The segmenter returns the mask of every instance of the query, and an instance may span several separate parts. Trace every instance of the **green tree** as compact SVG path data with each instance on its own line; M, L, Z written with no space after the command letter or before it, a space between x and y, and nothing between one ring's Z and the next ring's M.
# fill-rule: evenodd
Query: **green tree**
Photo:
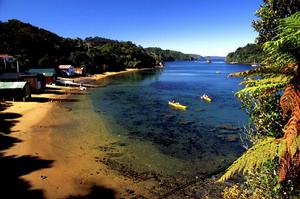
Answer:
M252 120L254 128L257 130L257 135L253 146L244 153L239 159L234 162L220 180L223 181L228 179L234 174L238 172L243 172L249 174L257 174L261 177L259 172L265 168L267 163L277 164L276 178L278 183L277 187L272 187L277 190L278 197L282 197L286 194L295 195L295 189L299 184L300 153L300 79L299 75L300 53L300 11L291 16L279 21L278 30L278 34L273 40L264 44L264 49L268 57L264 61L265 66L260 68L234 74L231 76L242 76L246 77L242 83L246 87L236 94L250 113L251 117L259 117L256 119ZM268 193L261 191L261 195ZM280 100L276 97L281 95ZM281 124L285 127L280 128ZM266 107L268 103L270 107ZM268 123L272 125L265 125Z
M53 57L46 55L46 56L41 58L38 62L38 66L40 67L49 68L55 68L56 64L56 59Z
M254 29L259 33L259 35L257 39L258 43L264 43L264 42L272 40L277 34L277 28L279 24L280 19L287 17L293 14L298 11L300 11L300 0L264 0L264 2L256 13L258 20L254 21L252 25L253 25Z
M150 68L155 66L155 58L145 50L145 49L130 42L121 42L98 37L89 37L84 40L79 38L73 39L60 37L53 33L16 20L10 20L7 22L0 22L0 53L13 55L18 57L21 70L26 70L32 67L40 66L45 67L52 67L61 64L72 64L76 66L86 66L89 72L97 73L107 71L116 71L123 70L126 68ZM4 68L0 62L1 71Z
M262 62L264 53L261 46L256 44L247 44L246 46L238 48L235 52L229 53L226 57L226 62L236 62L245 64L260 63Z

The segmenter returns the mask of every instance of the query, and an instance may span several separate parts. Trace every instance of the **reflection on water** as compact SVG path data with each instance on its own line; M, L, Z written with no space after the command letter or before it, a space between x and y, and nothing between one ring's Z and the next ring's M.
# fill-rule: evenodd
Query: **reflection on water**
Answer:
M200 62L174 62L166 64L166 68L162 71L150 71L136 72L109 79L108 86L99 89L91 95L95 111L105 119L113 134L123 138L123 146L126 150L125 154L111 158L115 163L127 166L134 170L148 170L165 175L187 178L201 174L213 173L220 168L224 168L243 152L239 136L242 125L246 124L248 118L241 109L238 101L234 96L234 92L240 89L239 85L240 79L226 78L229 73L248 69L248 66L240 65L229 65L219 62L208 65ZM175 110L168 106L168 100L175 99L188 106L186 111ZM200 97L204 92L213 98L212 104L201 101Z

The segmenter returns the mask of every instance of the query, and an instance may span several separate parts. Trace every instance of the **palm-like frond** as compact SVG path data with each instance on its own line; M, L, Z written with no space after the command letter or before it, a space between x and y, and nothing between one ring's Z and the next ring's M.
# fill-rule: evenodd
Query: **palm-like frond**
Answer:
M268 95L276 93L283 89L291 80L292 79L290 76L286 75L278 75L274 76L274 75L268 78L255 80L245 80L240 84L245 85L245 88L236 93L236 96L240 98L243 96L252 95L250 96L254 97L258 95L266 94Z

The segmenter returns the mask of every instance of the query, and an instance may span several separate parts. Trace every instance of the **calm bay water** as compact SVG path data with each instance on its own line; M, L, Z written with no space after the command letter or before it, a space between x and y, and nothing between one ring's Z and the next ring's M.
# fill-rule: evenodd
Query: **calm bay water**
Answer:
M112 134L121 139L122 154L109 157L109 164L117 165L118 170L126 168L136 173L150 172L162 176L174 177L182 179L193 177L197 175L207 175L227 166L233 161L244 151L239 136L242 127L247 123L248 117L240 107L238 99L234 97L234 93L240 89L240 78L227 78L229 73L246 70L251 67L244 65L229 65L221 61L214 61L210 64L199 62L172 62L166 63L165 69L161 71L150 71L136 72L108 79L108 84L92 93L90 97L95 111L104 119ZM168 101L174 99L189 107L185 112L168 107ZM213 98L213 102L208 104L199 98L204 92Z

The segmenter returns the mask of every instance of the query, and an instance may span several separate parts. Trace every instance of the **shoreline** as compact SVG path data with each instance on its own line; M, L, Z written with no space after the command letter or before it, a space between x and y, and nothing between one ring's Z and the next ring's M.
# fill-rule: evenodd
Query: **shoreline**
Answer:
M164 198L171 195L174 198L191 197L195 194L207 192L211 187L215 187L214 180L210 179L203 179L179 182L176 178L163 177L158 174L150 172L145 172L139 173L134 170L121 164L114 164L113 159L110 159L110 155L116 155L127 152L122 138L111 134L109 128L99 114L83 111L92 109L90 101L86 96L86 92L80 91L75 87L54 87L63 89L60 91L55 90L53 94L50 93L33 96L41 100L30 102L14 102L12 106L6 109L3 113L18 113L22 115L17 124L11 128L11 136L22 141L5 151L5 156L14 156L18 157L29 156L37 158L43 161L52 161L49 165L21 176L23 180L30 183L30 190L43 190L45 198L70 198L78 196L89 196L96 191L105 192L110 194L107 198ZM94 81L103 79L112 76L140 70L130 70L117 73L111 73L85 78L83 81ZM96 130L101 134L95 134L88 129L89 126L96 126ZM144 142L134 146L135 148L139 146L141 151L146 147ZM95 123L88 118L99 117ZM146 152L150 152L157 149L149 147ZM84 133L78 133L78 127L81 127ZM40 98L50 98L44 102ZM190 188L186 188L190 183L194 184ZM180 190L183 186L187 190ZM76 116L77 111L81 116ZM82 81L79 78L75 81ZM64 102L63 106L60 102Z
M45 198L67 198L71 196L84 196L92 193L93 189L105 191L116 198L120 193L133 192L128 190L135 184L114 171L110 170L105 164L95 161L95 154L87 154L84 150L84 146L74 147L69 152L64 140L55 141L55 138L59 132L55 132L54 128L72 120L66 118L58 121L56 112L60 112L69 111L62 109L60 102L68 101L74 93L79 93L78 88L62 87L55 86L55 88L60 88L60 90L54 93L50 93L33 95L33 101L27 102L11 102L11 106L0 112L3 114L21 114L14 126L10 128L9 136L20 141L9 148L3 151L3 157L14 157L21 158L27 156L40 160L46 160L52 162L44 168L37 169L25 175L20 176L20 179L30 184L30 190L38 190L43 192ZM97 81L105 78L130 72L141 71L138 69L133 69L125 71L107 73L84 79L86 81ZM109 138L105 138L106 142L114 142ZM80 105L86 102L80 101ZM61 146L56 145L61 142ZM21 167L27 165L18 165Z
M144 71L153 70L153 68L144 68L136 69L138 68L134 68L130 69L126 69L125 71L111 72L106 72L102 74L95 74L91 76L87 77L83 77L67 78L61 78L59 79L66 80L72 80L77 83L81 83L86 84L92 83L97 81L102 80L109 77L116 76L132 72Z

